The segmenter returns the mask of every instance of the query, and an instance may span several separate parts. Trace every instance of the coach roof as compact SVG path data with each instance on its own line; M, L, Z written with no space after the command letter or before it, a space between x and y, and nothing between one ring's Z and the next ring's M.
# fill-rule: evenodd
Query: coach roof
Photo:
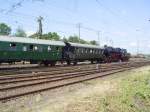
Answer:
M98 46L94 45L83 44L73 43L69 42L70 45L76 47L91 48L100 49L102 49Z
M64 42L60 41L56 41L48 40L38 39L26 37L18 37L4 36L0 36L0 41L9 42L24 43L33 44L37 44L50 45L65 46Z

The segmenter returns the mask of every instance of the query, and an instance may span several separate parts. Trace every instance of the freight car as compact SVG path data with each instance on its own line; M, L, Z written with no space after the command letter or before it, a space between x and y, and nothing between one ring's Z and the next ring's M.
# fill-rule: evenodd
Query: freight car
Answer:
M106 50L106 48L100 48L99 46L80 44L72 43L68 42L56 41L47 40L28 38L18 37L0 36L0 63L4 62L13 63L11 62L24 61L28 61L32 64L43 64L47 66L50 64L52 66L54 66L55 65L57 61L63 62L67 62L68 65L72 63L76 66L77 62L85 61L86 60L91 61L91 63L98 62L105 62L105 59L109 57L109 58L113 58L108 54L110 54L109 50ZM126 58L126 52L123 52L122 54L124 53L124 59L126 60L129 58ZM114 59L111 59L111 61L114 61Z

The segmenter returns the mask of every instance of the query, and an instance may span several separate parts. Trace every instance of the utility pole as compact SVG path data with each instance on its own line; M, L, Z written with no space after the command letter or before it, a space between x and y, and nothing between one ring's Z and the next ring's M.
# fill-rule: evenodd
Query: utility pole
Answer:
M101 46L100 41L100 35L101 31L99 31L97 32L98 38L98 45Z
M39 25L38 32L38 36L41 40L43 31L42 24L43 17L39 16L37 20L37 21Z
M78 23L77 28L78 26L78 33L79 41L80 43L80 39L81 27L81 23Z

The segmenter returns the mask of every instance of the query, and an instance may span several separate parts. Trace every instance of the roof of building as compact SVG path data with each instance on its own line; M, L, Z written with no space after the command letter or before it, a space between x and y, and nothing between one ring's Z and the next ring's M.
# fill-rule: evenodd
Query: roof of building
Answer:
M56 45L61 46L65 46L65 43L61 41L56 41L48 40L38 39L26 37L18 37L4 36L0 36L0 41L9 42L23 43L34 44L50 45Z
M100 46L92 45L85 44L73 43L69 42L71 46L78 47L89 48L102 49Z

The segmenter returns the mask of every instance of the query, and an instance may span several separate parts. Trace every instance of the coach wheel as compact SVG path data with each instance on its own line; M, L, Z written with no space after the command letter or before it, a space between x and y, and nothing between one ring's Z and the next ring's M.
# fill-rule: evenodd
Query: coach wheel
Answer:
M70 65L70 61L67 61L67 65Z
M48 66L49 64L49 62L47 61L43 61L44 66Z
M74 63L73 61L73 65L77 65L77 61L75 61Z
M38 61L37 65L38 64L40 66L42 66L44 63L42 61Z
M120 59L119 61L121 64L122 60L122 59Z
M22 63L24 66L25 62L25 61L23 61Z
M44 66L48 66L49 64L48 63L44 63Z
M52 66L55 66L56 64L56 62L50 62L51 67Z

